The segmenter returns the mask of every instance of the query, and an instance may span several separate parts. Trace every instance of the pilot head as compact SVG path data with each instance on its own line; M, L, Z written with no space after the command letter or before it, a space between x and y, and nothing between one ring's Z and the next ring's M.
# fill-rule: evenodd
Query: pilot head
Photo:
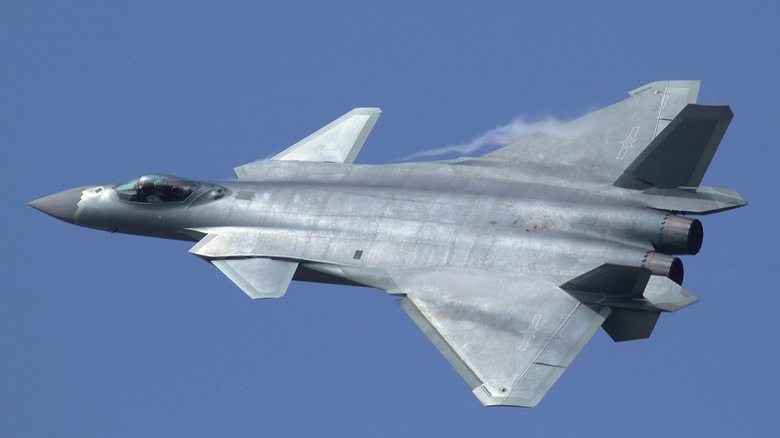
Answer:
M154 185L154 181L151 177L147 176L141 176L138 180L136 184L136 189L139 196L143 198L153 193Z

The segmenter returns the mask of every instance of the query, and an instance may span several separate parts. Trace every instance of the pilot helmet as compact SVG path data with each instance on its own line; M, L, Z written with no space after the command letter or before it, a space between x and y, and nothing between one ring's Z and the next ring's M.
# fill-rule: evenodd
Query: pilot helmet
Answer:
M145 175L138 178L136 186L137 190L146 190L150 189L154 187L154 180L150 177Z

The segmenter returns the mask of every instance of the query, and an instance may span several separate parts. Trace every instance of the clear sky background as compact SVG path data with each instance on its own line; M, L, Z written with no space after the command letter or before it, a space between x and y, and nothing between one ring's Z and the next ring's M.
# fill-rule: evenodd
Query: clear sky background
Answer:
M778 279L778 120L780 48L780 8L776 2L708 2L396 2L392 6L363 2L178 2L3 2L0 6L0 174L3 189L0 315L0 436L424 436L559 436L563 435L702 436L770 435L778 429L778 380L780 336ZM294 283L282 300L251 301L214 267L187 253L191 244L105 233L61 223L24 205L27 201L75 186L128 180L143 173L159 172L206 180L232 179L232 167L277 153L355 106L380 106L384 112L356 162L384 164L423 150L464 143L519 116L533 122L549 117L568 120L625 98L627 91L653 80L702 79L699 103L730 104L736 115L703 184L738 189L751 204L743 209L703 218L706 236L701 254L685 258L687 286L702 302L674 314L663 315L651 339L617 344L600 330L536 409L482 408L465 383L388 295L372 289Z

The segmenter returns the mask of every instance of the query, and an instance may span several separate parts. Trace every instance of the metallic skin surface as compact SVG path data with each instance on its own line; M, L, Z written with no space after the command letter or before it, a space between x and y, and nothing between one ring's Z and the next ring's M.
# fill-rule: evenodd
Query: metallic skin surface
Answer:
M164 175L145 175L127 182L76 188L30 202L30 206L69 223L108 231L196 242L189 252L210 262L252 298L280 298L293 280L368 286L399 296L399 304L449 361L484 405L536 406L600 326L616 341L647 338L663 312L674 312L699 300L683 287L683 257L698 253L704 236L702 223L685 215L714 213L747 205L735 190L699 186L733 115L728 107L696 105L698 81L661 81L635 89L628 99L569 122L555 132L539 133L479 157L444 161L373 165L352 164L382 111L375 108L356 108L272 158L235 167L236 180L220 182L196 181Z
M82 191L88 187L79 187L48 196L29 202L28 205L51 216L69 223L74 223L74 219L78 208L77 204L81 200Z

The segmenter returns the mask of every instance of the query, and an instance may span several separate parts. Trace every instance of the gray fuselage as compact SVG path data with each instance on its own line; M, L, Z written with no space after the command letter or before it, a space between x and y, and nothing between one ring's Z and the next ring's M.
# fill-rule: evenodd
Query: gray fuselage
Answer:
M85 191L75 224L116 232L197 241L205 234L198 230L216 227L246 227L272 234L297 235L299 244L258 242L267 246L251 248L257 254L298 260L304 265L321 263L359 268L396 267L400 269L445 266L548 274L548 262L554 259L559 266L569 267L558 274L566 277L594 268L581 261L597 259L610 263L639 266L660 236L660 227L666 213L649 209L630 197L630 191L608 185L598 186L578 181L574 173L565 185L557 175L529 178L546 172L519 172L482 160L467 160L457 163L418 163L383 165L353 165L284 161L268 162L264 179L206 183L183 202L153 204L121 201L111 186L95 186Z

